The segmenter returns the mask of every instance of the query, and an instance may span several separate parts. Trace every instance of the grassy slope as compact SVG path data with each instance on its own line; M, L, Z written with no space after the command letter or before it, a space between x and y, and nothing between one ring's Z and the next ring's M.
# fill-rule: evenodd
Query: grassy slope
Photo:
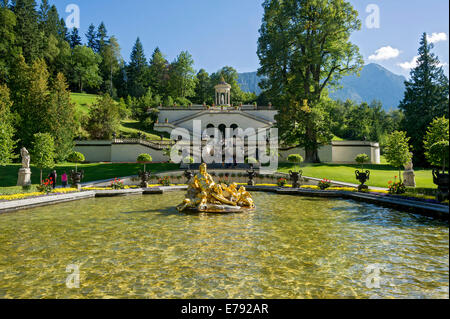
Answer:
M169 134L164 132L160 132L144 130L140 127L140 123L138 121L132 120L122 120L121 123L120 132L125 136L130 136L131 134L135 134L140 133L146 136L148 138L146 139L155 140L160 140L161 133L163 136L163 140L168 140Z
M354 171L357 169L361 170L360 165L320 164L303 164L301 168L303 171L303 175L318 178L323 178L355 184L359 182L356 180ZM394 177L398 175L398 170L388 165L381 165L365 165L364 169L369 169L371 172L370 179L366 184L370 186L383 187L387 187L388 181L394 181ZM415 171L416 187L432 188L436 188L437 186L433 184L431 170L416 169ZM291 164L287 164L283 163L279 165L279 171L286 173L294 166Z
M85 182L108 179L118 177L137 175L139 170L143 170L143 165L131 163L94 163L90 164L82 164L78 165L78 169L83 169L85 173L85 177L82 181ZM21 166L20 164L12 164L4 166L0 166L0 193L2 192L1 187L8 187L16 185L18 171ZM155 163L151 164L147 164L146 169L154 173L177 169L179 168L179 164L159 163ZM69 173L71 169L75 169L75 165L68 163L66 164L58 164L55 168L58 175L58 183L60 183L60 176L65 171ZM36 168L32 166L32 184L38 184L39 182L40 171ZM43 170L43 176L46 177L50 172L50 170Z
M99 96L98 95L79 93L71 93L71 99L76 105L78 110L84 114L88 114L89 112L89 107L96 102Z
M127 137L131 137L131 134L136 134L140 133L144 135L149 139L154 140L159 140L162 133L165 140L169 137L167 133L163 133L152 131L145 130L141 128L138 121L130 120L122 120L120 127L120 133ZM98 95L79 93L71 93L71 100L75 103L77 107L77 111L85 115L89 114L89 107L95 103L99 97Z

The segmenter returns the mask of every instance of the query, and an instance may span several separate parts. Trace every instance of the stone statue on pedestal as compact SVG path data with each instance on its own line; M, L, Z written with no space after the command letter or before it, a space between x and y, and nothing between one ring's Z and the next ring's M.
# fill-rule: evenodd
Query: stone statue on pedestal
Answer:
M403 173L403 182L405 185L406 186L412 187L416 187L415 178L415 173L414 173L412 160L411 158L410 162L405 165L405 170Z
M31 185L31 178L30 159L30 155L26 148L24 147L23 147L20 152L22 159L22 168L19 169L17 186L24 186Z

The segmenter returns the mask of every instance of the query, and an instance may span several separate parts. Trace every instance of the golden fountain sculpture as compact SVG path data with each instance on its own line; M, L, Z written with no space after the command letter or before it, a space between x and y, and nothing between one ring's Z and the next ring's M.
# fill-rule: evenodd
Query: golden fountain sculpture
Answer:
M242 185L238 190L236 183L233 183L228 186L222 183L215 183L211 175L207 171L207 165L204 163L200 165L199 173L194 176L188 187L187 193L183 203L177 206L178 212L189 211L199 212L218 213L239 212L255 208L255 206L251 195Z

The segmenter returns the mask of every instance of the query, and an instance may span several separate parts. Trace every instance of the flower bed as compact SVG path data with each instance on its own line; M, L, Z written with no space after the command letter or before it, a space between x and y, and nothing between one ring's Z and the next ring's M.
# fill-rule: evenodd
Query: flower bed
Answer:
M9 195L4 195L0 196L0 201L3 200L9 201L13 200L17 200L29 198L42 196L46 195L50 195L64 194L72 192L76 192L79 191L75 188L60 188L58 189L54 189L48 193L44 192L39 192L21 193Z

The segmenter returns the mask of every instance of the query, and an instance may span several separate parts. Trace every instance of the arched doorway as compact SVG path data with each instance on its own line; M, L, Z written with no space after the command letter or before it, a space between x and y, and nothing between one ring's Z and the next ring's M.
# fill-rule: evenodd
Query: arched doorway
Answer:
M232 131L231 132L231 136L236 136L237 131L236 133L236 131L238 127L238 125L236 124L232 124L230 127Z
M218 128L221 134L223 135L221 136L223 140L225 138L225 134L226 126L225 124L220 124Z
M215 126L211 123L206 126L206 133L205 135L209 136L211 138L215 137L214 136L214 130Z

